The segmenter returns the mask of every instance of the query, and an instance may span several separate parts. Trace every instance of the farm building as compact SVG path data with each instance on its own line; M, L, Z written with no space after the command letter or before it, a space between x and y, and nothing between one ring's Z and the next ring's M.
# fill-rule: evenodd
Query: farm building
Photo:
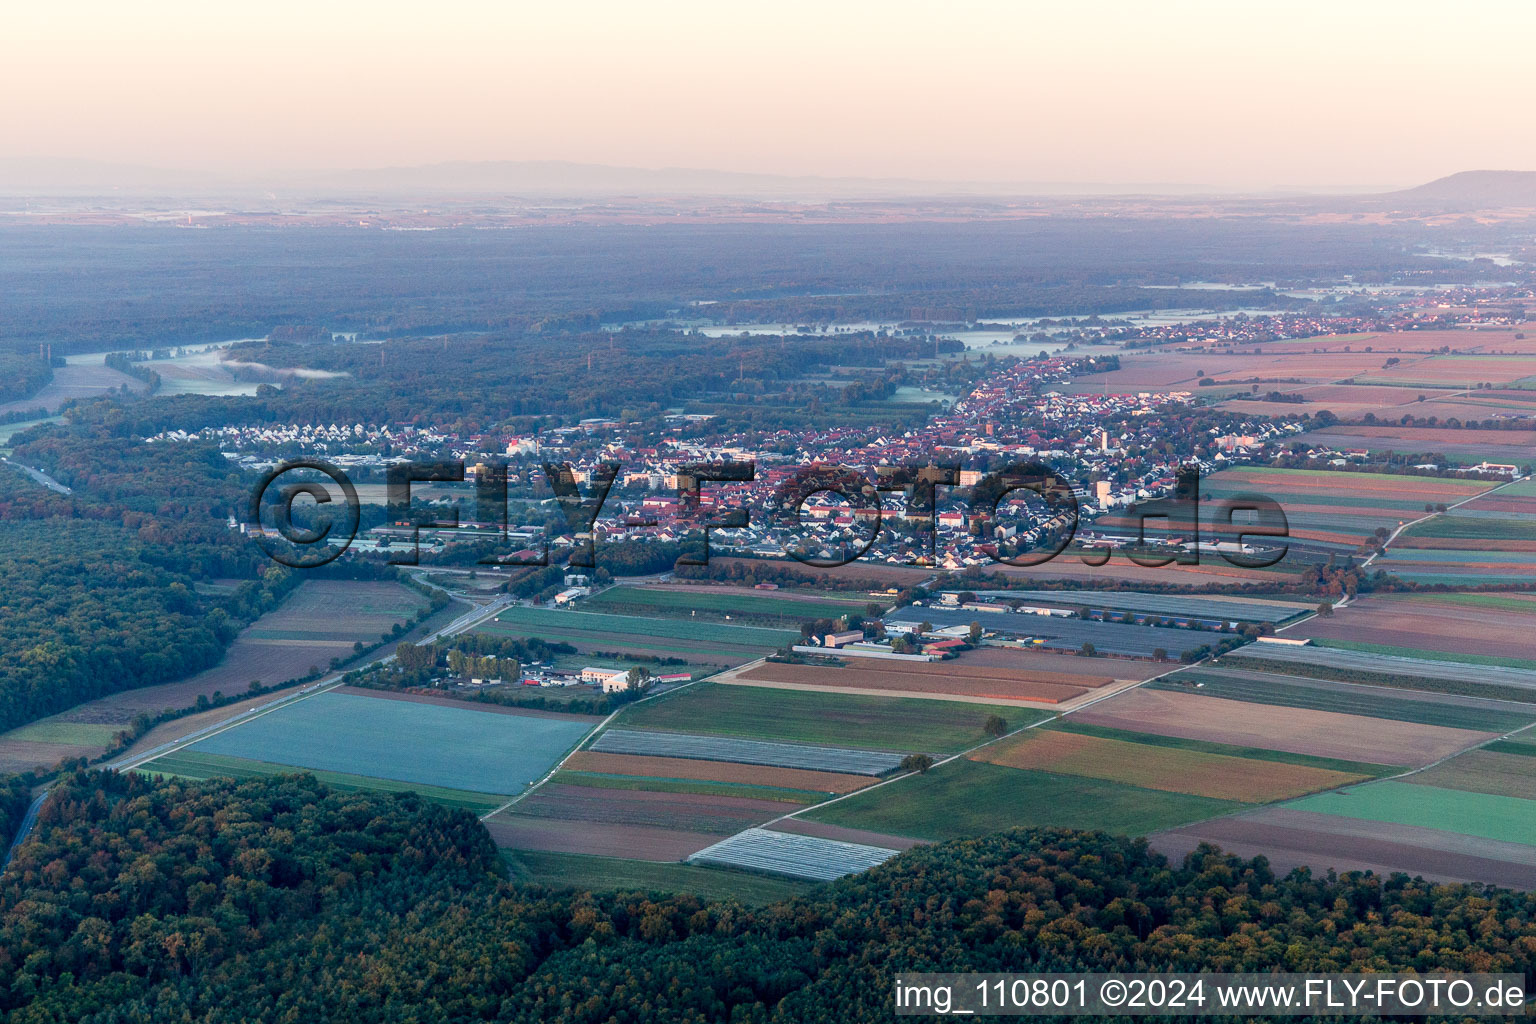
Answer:
M823 647L836 648L862 640L864 636L862 630L848 630L826 634L823 638Z
M585 667L581 670L580 677L582 682L600 684L605 684L616 677L627 675L627 670L596 667Z

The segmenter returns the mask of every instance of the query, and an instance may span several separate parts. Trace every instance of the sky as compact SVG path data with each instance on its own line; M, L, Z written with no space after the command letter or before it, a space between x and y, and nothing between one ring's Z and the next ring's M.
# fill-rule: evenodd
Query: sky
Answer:
M543 2L288 0L240 3L56 0L5 6L0 25L0 158L86 159L239 174L413 165L465 160L563 160L643 167L689 167L777 174L957 181L1208 184L1231 188L1402 187L1468 168L1536 169L1536 134L1525 125L1536 94L1530 44L1536 5L1528 2L1152 2L771 2Z

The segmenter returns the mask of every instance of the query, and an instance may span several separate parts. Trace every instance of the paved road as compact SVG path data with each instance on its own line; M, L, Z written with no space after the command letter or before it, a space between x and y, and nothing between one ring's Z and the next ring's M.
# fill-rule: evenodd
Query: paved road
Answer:
M60 494L67 495L72 493L71 488L59 482L41 470L28 466L0 455L0 461L5 463L21 471L38 483Z

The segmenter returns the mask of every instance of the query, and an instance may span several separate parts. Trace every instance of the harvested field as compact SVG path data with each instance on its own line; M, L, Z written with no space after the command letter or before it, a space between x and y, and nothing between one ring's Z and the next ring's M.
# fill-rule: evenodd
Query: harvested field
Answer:
M1002 700L1024 700L1047 704L1059 703L1083 695L1087 688L1111 684L1113 677L1070 676L1065 674L1016 672L951 662L926 663L872 662L867 666L851 658L848 666L836 667L767 663L737 673L734 678L744 681L767 681L809 688L834 687L873 691L930 693Z
M1237 803L1092 779L1010 768L962 759L920 775L802 812L798 817L844 827L937 840L983 835L1016 826L1052 826L1105 830L1120 834L1143 835L1218 815L1245 806Z
M752 828L697 853L689 858L690 863L723 865L817 881L828 881L875 867L898 854L898 850L839 841L810 836Z
M1467 752L1404 780L1408 783L1536 801L1536 767L1529 758L1516 754L1495 752L1485 748Z
M1220 670L1190 669L1151 684L1154 689L1190 693L1197 682L1202 696L1432 725L1489 732L1504 732L1520 728L1536 720L1536 705L1423 692L1271 674L1224 667Z
M1375 595L1357 598L1330 618L1314 618L1289 630L1285 634L1445 652L1527 658L1532 656L1531 634L1536 628L1536 603L1501 607L1444 600L1437 595Z
M1393 780L1384 780L1338 792L1318 794L1300 799L1286 806L1292 809L1374 821L1444 830L1495 841L1536 845L1536 801L1460 790L1443 789Z
M1364 353L1359 344L1351 344L1355 351L1343 352L1341 344L1330 352L1320 341L1302 351L1281 351L1266 345L1261 353L1242 352L1132 351L1120 353L1120 369L1074 378L1071 390L1081 393L1102 393L1104 388L1127 390L1169 389L1194 391L1202 369L1217 381L1244 381L1253 377L1275 380L1331 381L1379 369L1385 357L1379 353ZM1296 386L1281 384L1277 388Z
M1045 712L1016 705L983 704L772 689L704 683L626 708L617 722L627 728L650 729L885 750L897 749L941 754L961 750L988 739L982 728L989 715L1000 715L1013 729L1048 716Z
M1326 428L1301 435L1300 440L1342 448L1360 448L1406 452L1436 452L1504 463L1526 464L1536 446L1536 431L1433 428L1398 426L1341 426ZM1395 392L1402 397L1413 400L1400 389L1374 389ZM1334 413L1344 415L1337 408Z
M1382 764L1424 765L1491 738L1498 734L1413 724L1336 713L1249 703L1195 695L1139 688L1116 696L1073 715L1075 720L1121 729L1146 732Z
M1362 821L1277 807L1263 809L1172 830L1152 837L1152 847L1177 862L1201 842L1210 842L1245 859L1263 854L1279 872L1306 866L1319 876L1329 871L1372 871L1383 876L1403 872L1437 881L1485 883L1521 889L1536 889L1536 848L1518 844L1494 842L1436 829Z
M702 735L620 729L608 729L588 748L595 752L732 762L741 764L873 776L896 770L903 755L899 753L762 741Z
M1315 768L1134 743L1048 729L1035 729L974 752L970 759L1007 766L1121 782L1145 788L1250 803L1271 802L1363 780L1364 776Z
M866 776L691 759L604 753L583 749L573 754L564 762L563 769L567 771L586 772L655 778L713 781L832 793L850 792L870 784L870 778Z
M1379 368L1358 375L1357 379L1365 383L1374 382L1434 386L1459 385L1471 389L1480 383L1506 385L1530 375L1532 367L1531 356L1471 355L1456 355L1452 354L1404 362L1391 367Z
M498 846L511 849L583 854L643 861L677 861L716 842L719 836L708 833L695 833L661 827L617 825L523 817L503 812L485 820L484 825Z
M1338 497L1359 497L1367 501L1375 498L1419 503L1419 508L1425 501L1458 500L1487 490L1493 485L1485 482L1433 477L1339 471L1252 467L1224 470L1202 481L1202 495L1208 490L1233 491L1244 490L1273 495L1283 502L1286 494Z
M750 798L638 790L612 790L550 783L535 791L504 813L512 818L568 821L595 824L665 828L700 834L729 835L794 809L794 805Z

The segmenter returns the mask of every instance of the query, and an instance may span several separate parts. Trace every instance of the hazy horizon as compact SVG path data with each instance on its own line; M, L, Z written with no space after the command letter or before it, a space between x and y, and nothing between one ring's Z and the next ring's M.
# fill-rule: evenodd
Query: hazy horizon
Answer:
M271 4L238 12L173 0L126 7L88 0L65 17L44 8L12 10L0 49L0 86L22 100L0 109L0 160L86 160L250 179L461 162L543 161L821 178L896 179L916 182L1192 186L1221 191L1369 191L1407 187L1462 170L1536 168L1536 145L1497 115L1536 93L1524 69L1523 28L1536 27L1536 9L1507 3L1472 5L1450 20L1419 4L1293 4L1277 10L1196 1L1155 7L1113 3L1082 11L976 2L938 10L908 3L729 7L684 1L643 7L596 2L550 10L461 1L425 9L402 3Z

